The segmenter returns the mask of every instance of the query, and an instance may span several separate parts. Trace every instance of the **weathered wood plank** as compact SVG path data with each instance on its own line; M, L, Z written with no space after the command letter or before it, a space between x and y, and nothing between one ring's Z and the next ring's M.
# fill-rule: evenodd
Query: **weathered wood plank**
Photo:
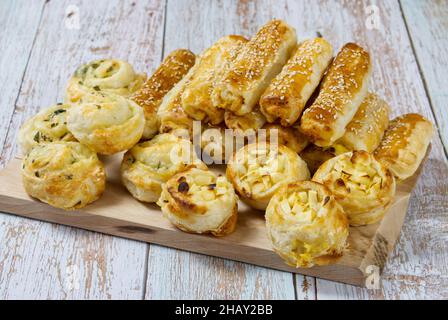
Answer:
M437 119L441 137L445 146L445 150L448 150L448 115L446 112L446 106L448 102L448 92L446 88L448 66L448 58L446 54L446 50L448 46L448 38L446 34L448 30L448 0L428 1L402 0L401 5L406 23L423 76L430 99L433 110Z
M66 80L80 63L99 57L116 57L128 60L140 71L150 71L149 67L157 64L161 57L165 0L131 1L104 1L51 1L46 4L39 30L24 79L2 155L2 165L14 154L17 130L22 122L41 108L48 106L62 99ZM1 214L0 219L0 242L4 244L0 250L0 298L102 299L139 299L143 297L146 254L148 245L67 227L19 218ZM76 18L79 13L80 29L69 29L65 23L66 17Z

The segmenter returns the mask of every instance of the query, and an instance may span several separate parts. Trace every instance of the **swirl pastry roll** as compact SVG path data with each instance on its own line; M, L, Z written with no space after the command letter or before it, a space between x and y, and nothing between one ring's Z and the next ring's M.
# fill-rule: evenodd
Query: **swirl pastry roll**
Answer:
M131 100L114 94L109 94L105 96L98 95L97 99L93 99L88 102L84 102L75 107L69 108L67 118L67 125L69 129L78 141L87 146L98 153L108 155L129 149L135 145L140 139L144 129L145 121L143 111L141 107Z
M281 72L271 83L262 96L260 101L261 111L271 123L278 119L283 126L291 126L297 121L305 107L306 104L319 84L325 71L330 63L333 56L333 48L325 39L321 38L307 40L300 44L294 55L283 68Z
M161 208L164 216L168 218L175 226L184 231L194 233L210 233L216 236L224 236L234 231L236 225L238 212L237 205L237 197L232 186L224 176L216 176L212 171L192 167L184 171L175 175L164 184L161 196L157 203Z
M355 115L359 107L367 95L368 83L371 71L371 63L369 54L361 47L353 43L349 43L344 46L338 54L330 66L321 86L320 92L312 105L304 111L301 120L301 131L310 138L313 143L319 146L325 147L330 146L336 141L344 135L346 127Z
M309 143L309 141L297 128L293 127L284 127L278 124L270 124L272 123L264 125L263 129L266 129L266 140L270 143L275 143L275 139L279 145L284 145L292 150L297 153L299 153L306 148ZM275 133L278 137L274 138Z
M147 79L140 89L132 95L131 99L143 108L146 121L142 139L149 139L156 135L160 126L159 119L157 115L157 111L164 97L188 72L195 62L196 57L191 51L184 49L180 49L172 52L167 56L159 67L151 77Z
M261 96L272 80L281 70L283 66L289 58L296 45L296 34L294 29L281 20L272 20L262 27L257 33L241 50L236 58L224 72L220 80L215 87L212 95L214 105L232 112L237 115L243 115L250 112L258 103Z
M78 103L82 97L92 91L110 93L128 97L138 90L139 90L146 78L144 74L137 74L129 63L125 61L114 59L104 59L102 60L95 60L79 67L74 74L69 80L66 92L65 102L70 103Z
M394 174L398 178L402 180L407 179L415 173L420 165L425 155L430 142L434 133L433 124L422 116L418 114L411 113L400 116L391 121L378 148L376 149L374 154L376 158Z
M103 165L98 159L97 155L93 151L77 142L68 142L62 141L45 144L36 145L23 159L22 174L23 184L26 191L29 195L55 207L67 210L79 209L96 200L101 196L105 188L105 171Z
M308 169L305 162L295 152L283 145L274 145L259 143L249 144L237 151L228 164L226 173L228 178L233 184L237 192L247 204L256 209L261 210L265 210L270 200L274 194L282 185L301 180L306 180L310 177Z
M336 142L335 149L337 154L354 150L363 150L369 152L373 152L378 146L389 123L389 107L386 102L373 93L369 93L362 103L354 117L346 127L346 131L342 138Z
M312 180L321 183L329 188L333 193L336 199L342 206L349 219L351 225L355 226L372 224L381 220L394 197L396 188L394 176L369 153L365 151L355 151L342 154L327 161L320 167L314 175Z
M310 181L304 181L285 185L278 190L269 203L266 213L266 223L268 235L272 242L275 251L288 265L298 268L308 268L317 265L327 265L335 262L342 256L347 244L347 240L349 232L349 225L344 211L327 188L318 183Z
M216 125L222 122L224 118L224 110L217 108L212 102L211 95L214 85L230 62L235 59L243 44L248 41L243 36L231 35L220 39L212 46L203 53L199 59L197 68L196 68L191 80L185 89L182 95L182 105L187 113L191 118L209 123L213 125Z
M300 157L306 162L311 174L314 174L321 165L326 161L334 157L335 155L331 148L327 149L322 148L314 145L315 144L309 144L303 151L299 153Z
M29 152L31 148L41 143L46 143L60 141L77 141L67 128L66 115L67 117L67 109L71 106L63 104L58 104L42 110L37 114L25 122L19 130L18 141L23 153L25 154Z
M263 127L266 122L264 115L260 112L259 108L255 108L250 112L244 115L240 116L236 115L229 111L225 111L225 116L224 118L226 126L230 129L232 129L238 133L243 133L251 129L255 131Z

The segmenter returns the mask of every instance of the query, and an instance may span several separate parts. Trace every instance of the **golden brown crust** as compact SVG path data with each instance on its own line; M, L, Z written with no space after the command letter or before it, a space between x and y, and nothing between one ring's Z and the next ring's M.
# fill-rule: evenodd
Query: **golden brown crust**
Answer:
M335 155L331 149L325 149L317 146L313 144L309 144L300 154L301 158L306 162L311 174L314 174L321 165L326 161L334 157Z
M324 147L331 146L335 141L343 136L345 132L345 128L355 115L359 107L367 94L367 88L371 70L371 63L369 54L361 47L353 43L349 43L344 46L332 63L324 79L318 96L314 103L307 109L305 110L301 119L301 131L308 136L314 144Z
M333 48L325 39L321 38L307 40L300 44L294 55L283 68L281 73L272 81L268 88L262 96L260 100L261 111L271 123L279 119L282 126L291 126L297 121L303 110L307 102L317 87L326 69L331 61L333 53Z
M243 133L251 129L256 130L262 128L266 121L265 116L259 111L261 110L257 107L250 112L244 115L240 116L236 115L229 111L226 111L224 119L226 124L227 128L232 129L240 133Z
M220 109L213 105L211 95L213 89L216 83L228 66L236 57L239 51L248 40L242 36L234 35L230 35L220 39L200 56L197 67L190 81L182 95L182 104L187 114L194 119L206 122L211 124L216 125L222 122L224 118L224 110Z
M140 89L131 96L131 99L143 108L145 116L146 122L143 138L148 139L152 138L157 132L159 128L159 123L157 115L157 111L161 103L163 98L187 73L194 64L196 59L195 55L191 51L184 49L179 49L172 52L164 59L162 63L150 78L146 80Z
M403 180L413 175L421 164L434 132L432 123L422 116L418 114L411 113L400 116L391 121L378 148L374 152L375 157L390 170L398 178Z
M309 143L309 141L306 136L305 136L295 127L284 127L278 124L267 124L262 128L266 130L266 140L270 143L275 143L274 139L277 139L277 144L284 145L292 150L297 153L299 153L305 149ZM274 131L276 135L277 133L277 138L273 137Z
M224 73L221 79L215 88L213 94L213 101L216 106L230 111L238 115L242 115L248 113L255 107L258 102L260 97L271 81L281 70L282 66L285 64L296 44L296 37L295 30L284 22L280 20L272 20L262 27L257 33L242 49L238 56L228 69Z

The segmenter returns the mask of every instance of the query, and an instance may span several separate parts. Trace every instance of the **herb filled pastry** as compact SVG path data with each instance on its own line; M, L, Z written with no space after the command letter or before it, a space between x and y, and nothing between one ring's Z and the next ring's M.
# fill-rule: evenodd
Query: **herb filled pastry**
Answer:
M282 186L275 194L269 203L266 213L266 223L268 235L272 242L275 251L288 265L298 268L308 268L317 265L325 265L333 263L341 257L345 249L349 232L349 226L345 213L328 188L318 183L310 181L303 181Z
M195 55L191 51L184 49L179 49L172 52L164 59L162 63L151 77L147 79L139 90L132 95L131 99L143 108L146 122L142 138L145 139L149 139L156 135L159 129L160 123L157 115L157 111L164 97L187 73L194 64L196 59Z
M243 115L250 112L257 104L261 96L271 81L281 70L283 66L289 58L296 45L296 34L294 29L281 20L272 20L262 27L252 39L246 44L245 44L236 58L225 71L220 80L215 87L212 96L214 105L232 112L237 115Z
M306 163L295 152L283 145L271 145L268 143L253 143L247 145L236 152L228 164L226 173L228 178L233 184L237 192L245 202L255 209L261 210L265 210L271 198L280 187L285 184L301 180L307 180L310 176Z
M114 154L128 149L135 145L140 139L144 130L145 120L142 108L134 102L121 96L112 94L102 95L89 96L88 103L84 101L78 105L68 109L67 122L67 126L78 141L94 150L98 153L106 155Z
M83 207L99 198L105 189L105 171L103 165L98 159L97 155L93 151L77 142L61 142L36 145L23 159L22 174L23 184L27 193L31 196L51 205L51 206L67 210L78 209Z
M354 151L339 155L325 162L317 171L311 180L321 183L329 188L333 193L336 199L342 206L349 219L351 225L356 226L372 224L381 220L394 197L396 187L395 180L391 172L375 159L373 155L365 151Z
M172 134L166 133L155 136L151 141L141 142L125 153L121 166L121 175L123 183L135 199L146 202L155 202L159 199L162 189L162 184L164 183L175 174L186 169L189 166L194 165L202 169L207 169L204 163L199 160L195 154L193 146L190 141L177 137Z
M218 108L212 103L211 94L215 84L230 62L234 60L242 46L248 40L243 37L235 35L230 35L220 39L202 54L198 60L198 65L191 79L182 94L182 105L186 113L193 119L216 125L222 122L224 118L224 110Z
M324 38L317 38L306 40L300 44L294 55L283 68L281 73L273 80L262 96L260 101L261 111L266 117L268 122L272 123L278 119L283 126L291 126L298 120L304 109L306 104L319 84L324 73L330 63L333 56L333 48Z
M69 80L66 91L66 95L65 99L66 103L78 103L81 98L87 93L92 91L110 93L128 97L141 88L146 78L145 75L136 73L131 65L125 61L114 59L105 59L101 60L95 60L79 67L74 74Z
M390 109L386 102L373 93L369 93L362 103L354 117L347 126L345 133L335 144L334 147L336 154L340 154L348 151L359 150L363 150L369 152L373 152L378 146L389 123L389 115Z
M310 138L313 143L322 147L328 147L344 135L346 127L355 115L359 107L367 95L368 83L371 71L371 62L369 54L361 47L352 43L348 43L340 51L330 66L328 71L323 80L318 96L312 105L304 111L301 120L301 131Z
M278 124L269 123L262 128L266 130L266 141L270 143L274 143L274 134L278 135L277 136L277 143L286 146L295 152L299 153L305 149L309 143L309 141L297 128L293 127L284 127Z
M67 117L67 109L71 106L64 104L58 104L42 110L37 114L25 122L19 130L18 141L23 153L24 154L28 153L32 147L42 143L47 143L59 141L77 141L67 128L66 115Z
M432 123L422 116L418 114L411 113L400 116L391 121L378 148L374 152L375 157L395 175L399 179L403 180L408 178L416 172L422 161L425 155L430 142L434 133L434 129Z
M223 176L218 176L208 170L192 167L175 175L164 184L161 196L157 203L161 208L164 216L168 218L175 226L184 231L194 233L210 233L216 236L224 236L234 231L236 225L238 213L237 197L231 183Z

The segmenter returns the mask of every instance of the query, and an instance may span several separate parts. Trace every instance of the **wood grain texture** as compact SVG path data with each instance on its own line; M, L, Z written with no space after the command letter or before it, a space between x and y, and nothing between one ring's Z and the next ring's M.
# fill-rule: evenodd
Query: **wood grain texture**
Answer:
M448 27L448 0L421 1L415 0L401 0L401 6L411 39L426 86L434 113L436 117L441 137L447 152L448 152L448 115L446 112L446 107L448 103L448 91L446 88L448 67L448 56L445 54L448 47L448 39L447 35Z
M62 100L67 79L79 64L98 57L115 57L128 60L140 71L150 71L148 67L158 64L161 56L165 1L156 0L138 1L51 1L46 3L39 29L24 78L15 109L13 105L2 105L2 116L7 108L13 114L1 160L2 166L14 154L17 131L22 122L40 109ZM0 235L2 246L0 253L0 298L102 299L139 299L143 297L146 255L148 246L144 244L71 228L3 215L0 216ZM79 9L80 29L68 29L65 23L67 15L73 18ZM11 119L4 119L1 125L6 127Z

